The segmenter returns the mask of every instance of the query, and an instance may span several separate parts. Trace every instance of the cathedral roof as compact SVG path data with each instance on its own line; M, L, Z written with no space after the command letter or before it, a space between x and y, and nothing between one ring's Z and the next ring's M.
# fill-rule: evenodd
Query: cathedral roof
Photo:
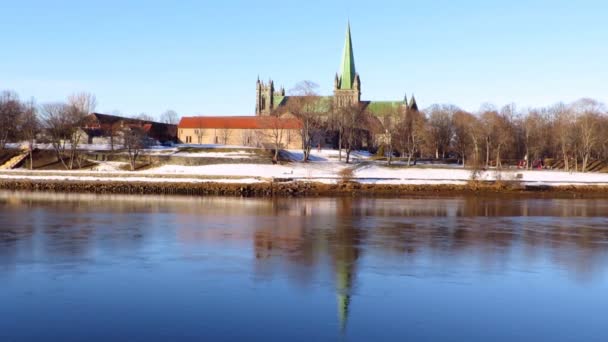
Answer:
M349 90L353 89L353 85L356 77L356 72L355 68L354 55L352 45L351 35L350 28L350 24L348 24L341 66L340 68L339 89L344 90Z
M367 111L376 115L380 116L389 115L395 112L393 111L407 104L403 101L367 101L366 108Z
M281 95L274 95L273 98L273 102L276 107L282 106L282 102L288 97Z
M314 105L313 112L325 113L331 109L331 105L333 100L333 96L317 96L316 101ZM275 106L280 107L289 107L290 100L298 98L300 96L275 96L274 99Z

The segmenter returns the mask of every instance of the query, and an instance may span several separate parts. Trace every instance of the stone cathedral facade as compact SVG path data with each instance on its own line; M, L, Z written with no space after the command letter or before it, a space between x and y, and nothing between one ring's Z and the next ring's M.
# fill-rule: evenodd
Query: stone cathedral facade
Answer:
M321 97L322 101L329 101L333 102L334 107L337 108L358 103L365 107L368 112L380 118L385 113L387 108L404 107L411 110L418 110L418 106L413 95L409 101L405 95L402 101L361 101L361 79L355 68L355 63L351 35L350 25L348 25L346 35L342 59L339 72L335 74L333 96ZM286 96L285 88L275 89L274 83L271 79L266 83L258 79L256 85L256 105L255 110L256 116L265 116L269 115L289 101L290 96Z

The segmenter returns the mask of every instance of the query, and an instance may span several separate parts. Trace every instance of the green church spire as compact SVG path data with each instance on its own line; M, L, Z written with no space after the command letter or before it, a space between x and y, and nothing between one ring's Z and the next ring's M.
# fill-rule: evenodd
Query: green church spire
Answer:
M343 54L341 66L340 84L339 89L344 90L352 90L356 75L355 67L350 28L350 23L348 23L346 36Z
M352 285L352 266L347 265L346 261L339 261L337 267L336 273L337 281L337 297L338 315L340 326L341 331L344 332L345 331L349 314L349 309L351 298L350 294Z

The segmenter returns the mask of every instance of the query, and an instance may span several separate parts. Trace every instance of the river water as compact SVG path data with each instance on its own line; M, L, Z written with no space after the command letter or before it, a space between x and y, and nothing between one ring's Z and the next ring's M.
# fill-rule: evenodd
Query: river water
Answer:
M256 340L269 341L436 341L608 341L608 200L460 197L385 199L328 198L324 199L259 199L73 195L0 192L0 341L172 341L179 340L206 341Z

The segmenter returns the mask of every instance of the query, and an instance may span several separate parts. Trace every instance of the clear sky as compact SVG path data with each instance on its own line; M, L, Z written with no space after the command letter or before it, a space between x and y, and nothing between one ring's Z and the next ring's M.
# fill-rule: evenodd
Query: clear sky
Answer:
M367 100L398 100L414 93L422 108L434 103L449 103L474 111L485 101L499 105L514 102L521 106L539 106L586 97L608 102L608 2L579 0L479 1L380 1L237 1L233 0L213 1L92 1L0 0L0 89L14 89L24 98L34 97L40 102L60 101L74 91L88 91L98 96L98 111L107 112L118 110L125 114L147 113L156 116L170 107L182 115L248 115L254 113L256 77L273 78L276 84L291 88L300 80L310 80L319 84L322 94L330 94L341 57L347 20L351 22L356 65L362 81L362 99Z

